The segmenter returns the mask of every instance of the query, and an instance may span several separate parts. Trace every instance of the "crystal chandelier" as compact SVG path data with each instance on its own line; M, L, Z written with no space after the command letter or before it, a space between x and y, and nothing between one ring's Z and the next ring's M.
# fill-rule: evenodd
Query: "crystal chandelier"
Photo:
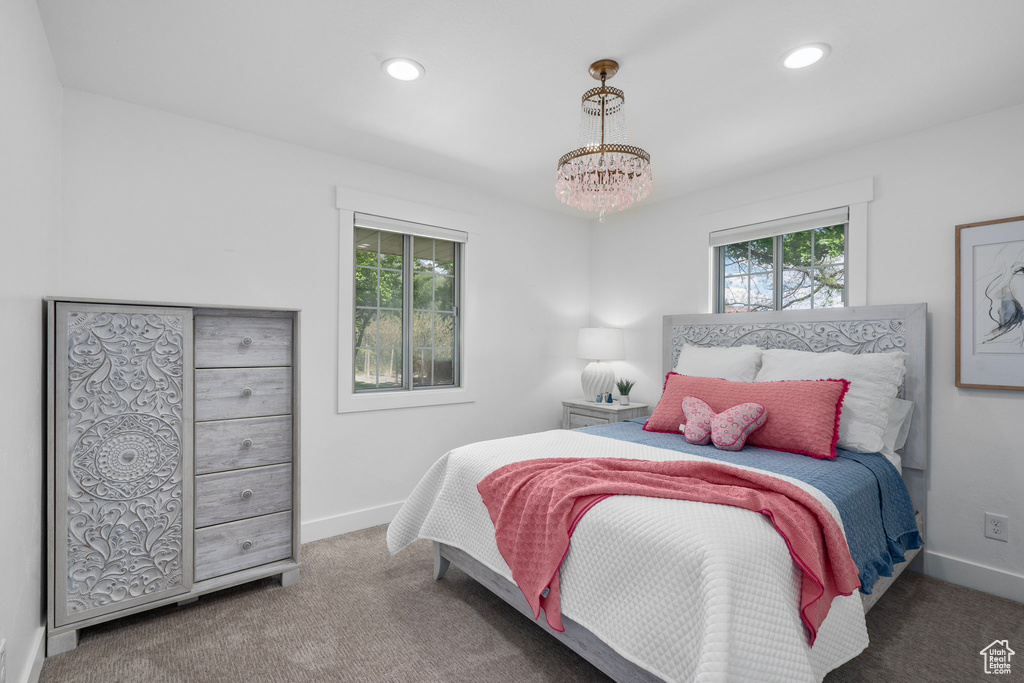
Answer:
M651 191L652 179L649 154L641 148L629 145L624 109L624 92L606 85L606 80L617 74L618 64L612 60L599 60L590 66L590 76L601 81L601 86L587 91L583 96L578 148L560 157L556 174L556 196L564 203L582 210L599 212L599 221L604 222L606 211L613 210L621 211L646 198Z

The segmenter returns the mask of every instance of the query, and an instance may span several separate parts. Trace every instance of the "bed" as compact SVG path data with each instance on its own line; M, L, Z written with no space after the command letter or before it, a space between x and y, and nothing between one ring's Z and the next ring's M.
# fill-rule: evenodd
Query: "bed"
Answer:
M492 522L475 486L494 469L519 461L545 457L630 459L660 461L717 459L735 467L767 472L800 485L817 498L845 530L867 591L835 598L811 648L793 595L799 595L800 572L787 552L786 543L762 515L737 508L683 500L614 496L593 507L579 522L560 570L564 633L553 630L542 617L537 624L617 681L716 681L737 680L820 681L826 673L856 656L869 644L863 616L918 554L920 541L903 550L891 538L906 533L906 507L916 530L923 533L925 504L924 472L927 462L926 306L910 305L741 314L664 316L664 372L672 371L682 348L753 347L856 354L903 352L908 355L899 395L914 404L905 445L899 454L900 474L879 455L839 452L840 458L822 461L750 447L729 456L702 450L714 447L686 445L680 435L647 432L640 421L570 431L560 430L472 444L444 455L423 478L389 527L388 546L393 555L420 538L433 541L435 578L440 579L452 563L532 619L534 615L498 549ZM903 505L903 527L886 527L899 504ZM840 471L869 483L847 484Z

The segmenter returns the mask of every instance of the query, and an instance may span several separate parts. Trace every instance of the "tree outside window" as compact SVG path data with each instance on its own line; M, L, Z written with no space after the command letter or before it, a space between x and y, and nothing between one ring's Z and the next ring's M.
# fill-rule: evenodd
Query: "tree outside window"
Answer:
M738 312L838 307L846 304L846 223L726 245L718 248L719 278L719 312Z
M357 226L355 230L354 387L356 392L449 386L458 386L458 283L459 243L442 239L397 233ZM406 372L406 368L411 368L411 379Z

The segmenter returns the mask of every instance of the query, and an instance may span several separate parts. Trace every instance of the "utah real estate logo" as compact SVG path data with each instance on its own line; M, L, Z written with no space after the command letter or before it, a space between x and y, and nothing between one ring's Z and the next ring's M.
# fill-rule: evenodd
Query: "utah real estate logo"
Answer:
M995 640L979 652L984 658L984 674L1010 674L1011 670L1010 658L1016 653L1010 648L1007 640Z

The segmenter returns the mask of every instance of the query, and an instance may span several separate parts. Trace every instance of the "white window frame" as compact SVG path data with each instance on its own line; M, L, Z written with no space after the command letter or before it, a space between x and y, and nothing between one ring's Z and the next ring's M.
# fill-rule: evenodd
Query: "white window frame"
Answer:
M716 259L715 248L711 246L711 234L733 229L742 230L742 226L769 222L844 207L849 210L846 244L846 306L867 306L867 224L868 202L873 201L873 176L858 180L781 197L705 215L696 219L696 229L708 234L707 266L706 275L701 281L698 299L701 313L714 312L717 300ZM742 237L735 241L744 241Z
M474 292L467 284L470 278L470 246L472 230L479 218L468 214L340 187L336 187L339 218L338 413L345 413L475 402L476 392L471 371L475 354L471 341L475 338L476 304ZM459 297L461 304L458 346L460 350L459 387L433 387L428 390L403 390L356 393L353 382L354 342L353 336L355 288L355 263L354 228L356 213L374 215L427 226L440 226L468 234L461 250L461 277Z

